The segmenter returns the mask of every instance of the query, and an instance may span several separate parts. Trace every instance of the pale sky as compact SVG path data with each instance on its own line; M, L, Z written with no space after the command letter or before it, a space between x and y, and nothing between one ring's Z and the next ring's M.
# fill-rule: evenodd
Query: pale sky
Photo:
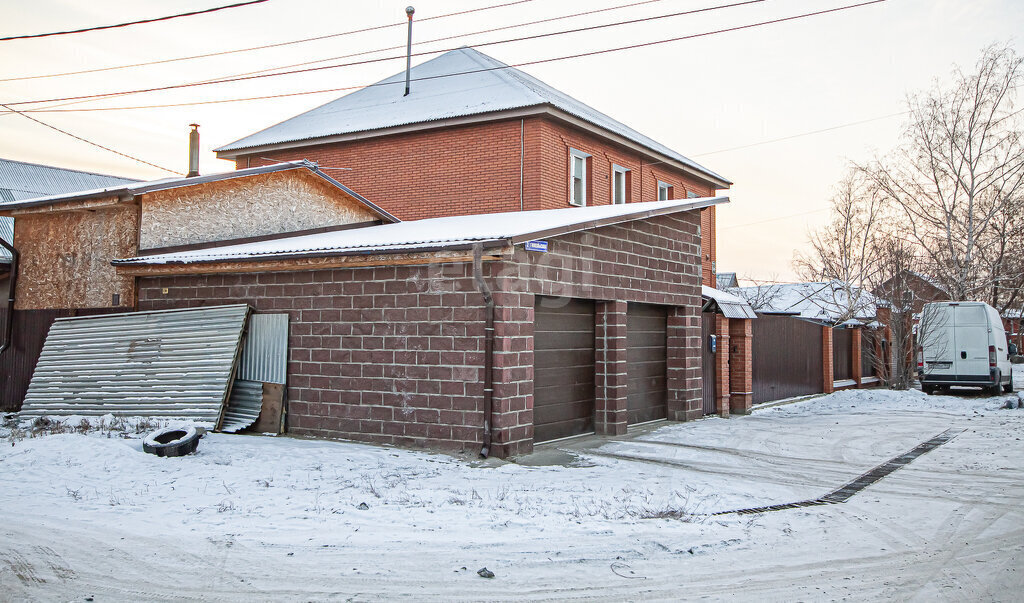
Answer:
M993 42L1020 46L1024 20L1022 0L888 0L884 3L789 22L625 51L524 67L528 72L731 179L731 205L719 208L718 269L760 279L793 280L792 253L806 244L807 232L826 220L829 195L850 160L863 161L894 146L903 117L905 95L947 77L954 63L970 70L983 47ZM0 102L7 103L122 91L196 81L405 44L405 26L268 49L151 66L53 78L14 80L8 79L151 61L276 43L404 21L406 4L415 4L417 20L503 1L421 0L344 2L337 0L270 0L262 4L159 23L75 35L0 42L0 86ZM329 92L278 99L166 108L87 112L33 113L36 118L103 145L182 172L187 168L187 124L201 123L203 173L231 170L233 164L215 159L212 149L346 94ZM483 52L511 64L710 31L852 4L857 0L768 0L755 4L589 32L480 47ZM629 3L637 0L594 0L576 3L534 0L503 8L415 23L414 53L731 3L737 0L663 0L599 14L427 44L426 40ZM1 0L0 37L110 24L229 4L230 0L128 1ZM136 106L224 99L366 85L404 69L404 58L303 74L118 97L66 105L63 109ZM167 173L92 147L10 113L0 115L0 157L145 179L165 177ZM337 62L403 54L393 49ZM768 141L828 129L824 132L773 142ZM60 103L16 106L37 108Z

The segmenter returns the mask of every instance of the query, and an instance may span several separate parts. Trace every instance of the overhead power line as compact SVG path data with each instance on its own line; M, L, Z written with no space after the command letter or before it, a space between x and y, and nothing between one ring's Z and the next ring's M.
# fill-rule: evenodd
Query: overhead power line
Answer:
M573 18L588 16L606 12L666 1L667 0L644 0L604 8L584 11L548 18L512 24L425 40L417 41L417 45L421 46L427 44L513 29L553 22ZM227 77L235 77L270 72L337 60L368 55L391 50L398 50L406 48L405 44L362 51L354 53L284 65L236 74Z
M0 105L15 113L16 113L40 125L85 143L101 149L132 160L171 173L179 175L184 175L183 173L169 169L134 156L124 153L82 137L42 121L34 117L14 109L4 104L0 103Z
M337 64L270 73L223 78L107 93L101 93L28 101L9 102L10 105L19 105L57 102L147 93L193 87L236 82L313 72L404 59L406 54L376 58ZM733 3L629 20L519 37L475 44L478 47L517 42L621 26L675 17L684 16L764 2L766 0L742 0ZM415 57L451 51L458 48L448 48L412 53ZM878 3L885 0L872 0Z
M0 41L8 41L49 37L126 27L136 25L158 22L216 12L265 2L268 0L249 0L242 2L206 9L181 13L160 17L115 24L44 33L0 37Z
M692 155L690 157L703 157L728 152L745 149L772 143L780 142L812 135L883 120L901 116L908 115L911 111L902 111L896 113L850 122L815 130L808 131L786 136L738 146L721 149L709 152Z
M51 78L101 72L177 62L268 49L339 37L406 25L407 21L398 22L385 24L337 33L251 47L165 59L106 67L31 76L23 76L7 78L0 78L0 82ZM416 22L421 22L445 18L531 2L536 0L516 0L498 4L470 9L428 17L419 18Z
M623 51L732 32L781 23L882 3L888 0L869 0L867 1L824 10L693 34L604 49L529 61L497 67L483 68L448 74L412 78L412 82L439 79L561 61ZM128 110L162 108L241 102L354 90L370 87L400 84L404 82L378 82L373 84L359 85L227 99L129 106L70 109L26 109L22 112L82 112ZM55 99L7 103L13 105L74 100L84 97L66 97ZM94 98L102 95L85 95L85 98Z

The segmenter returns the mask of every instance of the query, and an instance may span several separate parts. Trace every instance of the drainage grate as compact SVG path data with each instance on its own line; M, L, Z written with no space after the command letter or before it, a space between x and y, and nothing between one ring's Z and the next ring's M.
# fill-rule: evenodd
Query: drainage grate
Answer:
M876 467L852 481L818 499L760 507L714 513L713 515L740 514L753 514L804 507L843 503L862 490L880 480L924 454L948 442L965 430L959 430L950 429L920 444L911 450Z

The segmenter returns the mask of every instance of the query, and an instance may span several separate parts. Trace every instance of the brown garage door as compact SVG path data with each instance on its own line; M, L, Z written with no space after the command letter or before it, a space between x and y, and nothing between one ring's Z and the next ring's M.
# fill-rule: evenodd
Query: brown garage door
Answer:
M595 362L595 307L592 301L538 297L535 309L534 344L534 410L535 442L594 432Z
M667 414L667 385L666 381L667 369L667 309L663 307L630 303L628 307L627 322L627 376L628 422L632 424L666 418Z

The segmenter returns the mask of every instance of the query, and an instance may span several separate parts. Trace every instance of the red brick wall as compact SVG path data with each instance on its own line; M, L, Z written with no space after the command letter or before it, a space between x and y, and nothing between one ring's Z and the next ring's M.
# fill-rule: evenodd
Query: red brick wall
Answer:
M654 163L635 152L587 132L548 118L535 117L445 128L243 156L235 160L238 168L269 164L277 161L308 159L326 168L341 167L348 168L327 173L405 221L439 216L569 207L569 148L574 148L590 154L589 168L588 205L607 205L611 203L611 170L614 163L630 170L630 201L656 201L658 180L673 185L673 198L685 198L690 191L702 197L714 195L715 191L709 184L662 163ZM703 283L713 287L712 262L716 260L714 207L702 212Z
M483 304L466 263L440 266L382 267L289 272L139 278L139 310L249 302L257 310L289 313L291 318L289 343L288 428L292 433L412 446L478 450L483 418ZM692 334L700 302L696 231L698 216L692 212L551 238L549 254L531 253L517 247L512 261L484 265L497 303L494 367L494 453L502 457L532 450L533 428L533 319L535 294L664 304L677 307L678 342L670 352L675 378L670 405L699 409L699 332Z

